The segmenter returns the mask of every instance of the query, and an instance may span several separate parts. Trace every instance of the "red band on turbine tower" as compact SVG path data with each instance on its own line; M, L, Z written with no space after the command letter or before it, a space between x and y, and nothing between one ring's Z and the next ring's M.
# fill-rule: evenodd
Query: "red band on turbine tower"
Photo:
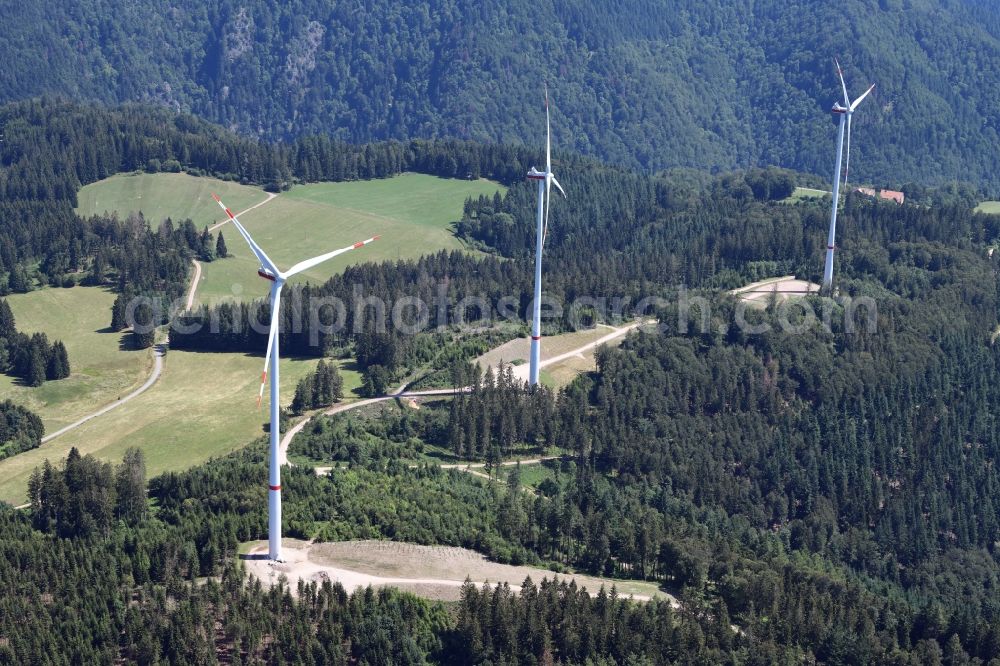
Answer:
M541 336L531 336L531 339L534 341L539 341L541 338Z
M829 250L835 250L835 246L833 245L828 245L827 248Z
M269 485L269 489L273 491L277 491L280 492L282 486L278 485Z

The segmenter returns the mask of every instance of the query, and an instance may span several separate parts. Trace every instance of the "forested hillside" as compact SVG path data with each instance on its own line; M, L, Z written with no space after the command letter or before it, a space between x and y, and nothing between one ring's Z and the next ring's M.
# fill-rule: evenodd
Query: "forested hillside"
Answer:
M877 93L856 118L852 168L857 178L892 184L965 180L1000 188L997 87L1000 83L1000 18L995 4L984 0L847 0L835 3L812 0L734 0L515 2L485 5L436 0L415 3L240 0L176 0L167 8L150 0L126 3L89 0L69 6L51 1L5 4L0 21L0 51L6 54L0 101L45 94L106 102L144 101L191 112L253 136L280 140L317 133L356 143L385 139L452 137L539 145L543 126L542 83L548 81L553 96L555 146L654 171L671 166L727 168L774 164L828 176L831 171L835 126L828 109L840 94L831 59L839 54L854 95L876 81Z
M24 663L47 648L67 660L193 663L589 663L988 663L1000 653L998 469L1000 353L990 337L997 323L1000 216L973 213L962 192L924 190L918 203L901 206L849 195L842 207L837 282L841 295L875 297L877 330L846 331L838 304L811 300L817 312L833 307L832 327L749 336L733 325L735 302L724 291L752 279L790 272L816 277L821 261L829 203L776 201L791 189L790 174L773 169L731 173L703 182L647 175L567 155L559 174L573 198L553 203L545 289L566 301L580 295L621 297L628 317L644 295L676 299L682 285L708 300L714 313L706 329L682 325L677 307L659 308L660 331L631 336L620 349L598 353L598 370L561 391L526 394L508 378L481 381L467 396L365 425L318 420L292 452L347 464L321 478L303 464L286 470L285 535L306 539L382 538L470 547L501 561L538 563L663 583L683 600L680 608L584 596L571 588L535 582L520 593L466 589L456 615L401 593L347 595L336 586L266 591L232 566L239 543L265 536L264 455L259 446L185 472L161 475L146 485L141 455L131 451L119 467L77 454L45 464L31 478L29 512L0 508L0 586L0 664ZM456 231L488 256L441 252L418 260L356 265L324 284L290 291L286 317L303 297L350 297L352 286L387 300L416 295L432 303L442 282L449 298L513 295L523 313L529 289L534 193L519 175L538 153L489 143L409 141L350 146L320 137L268 145L169 111L32 102L2 108L0 270L57 285L68 274L131 293L173 296L185 285L187 259L209 242L192 224L76 217L71 206L78 185L124 169L185 169L282 188L291 181L380 177L409 169L446 176L487 175L512 184L506 194L467 200ZM559 446L567 458L540 493L525 493L515 473L504 485L431 466L409 467L422 442L492 462L518 448ZM351 321L350 332L319 339L354 354L361 365L397 371L447 345L433 334L405 337ZM262 349L262 336L248 332L243 304L216 310L221 330L172 336L170 345L216 351ZM334 377L313 378L315 403L332 401ZM312 354L306 332L282 336L289 352ZM42 433L15 411L11 427L24 426L31 443ZM774 325L780 309L757 313Z

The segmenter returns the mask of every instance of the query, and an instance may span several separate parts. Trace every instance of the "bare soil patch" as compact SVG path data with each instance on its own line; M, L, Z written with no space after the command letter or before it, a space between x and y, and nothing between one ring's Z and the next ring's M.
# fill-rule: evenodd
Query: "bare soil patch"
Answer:
M797 279L793 276L780 277L753 283L730 292L746 302L763 307L767 305L773 295L780 301L801 297L812 294L818 294L821 286L804 280Z
M255 554L266 552L266 543L253 546L245 563L249 571L263 582L271 584L284 574L294 591L298 580L321 582L325 580L339 581L348 592L367 585L397 587L430 599L457 600L462 585L467 578L477 584L507 583L516 592L528 576L536 583L545 578L571 579L594 596L602 586L609 590L614 585L620 596L631 596L640 602L656 597L676 603L676 599L652 583L602 578L577 574L560 574L534 567L505 565L490 561L477 552L461 548L373 540L315 544L288 539L283 541L284 562L276 563L251 557Z

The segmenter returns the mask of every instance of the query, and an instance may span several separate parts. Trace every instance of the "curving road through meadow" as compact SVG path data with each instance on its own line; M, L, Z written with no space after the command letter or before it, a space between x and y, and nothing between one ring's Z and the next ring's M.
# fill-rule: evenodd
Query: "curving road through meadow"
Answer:
M41 443L46 443L82 425L87 422L104 414L137 397L152 387L161 376L168 343L154 345L154 362L152 370L146 381L138 388L124 397L99 409L68 425L42 438ZM186 309L190 310L193 306L194 299L201 276L201 264L196 260L192 259L195 269L193 279L187 296ZM273 193L267 193L267 197L262 201L244 210L240 214L242 214L259 207L273 200L277 195ZM226 223L228 219L210 226L209 230L215 230Z
M69 431L74 429L89 421L106 413L139 396L153 386L161 375L163 367L163 360L166 354L167 344L156 344L154 348L154 362L152 372L143 385L127 395L76 421L46 436L40 440L43 444L64 434Z

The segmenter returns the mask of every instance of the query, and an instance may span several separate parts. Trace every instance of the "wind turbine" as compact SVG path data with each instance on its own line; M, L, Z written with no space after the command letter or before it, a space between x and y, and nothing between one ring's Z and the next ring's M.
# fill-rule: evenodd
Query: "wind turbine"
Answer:
M843 106L838 101L833 105L832 112L840 116L838 132L838 144L832 196L833 198L822 289L829 294L832 290L833 268L837 214L838 210L843 148L844 144L845 124L847 129L847 167L849 171L850 147L850 132L852 115L860 104L875 88L874 84L853 102L849 98L841 67L839 61L835 61L842 88L844 100ZM846 186L848 171L844 170L844 180Z
M546 86L545 93L546 125L546 167L544 172L538 172L533 166L528 173L527 178L538 182L538 192L535 271L532 328L530 353L529 386L537 386L539 375L540 354L541 278L542 252L547 231L551 185L554 184L565 199L566 194L552 172L551 163L551 140L548 95Z
M261 264L257 274L272 283L270 291L271 318L261 385L257 402L259 408L268 374L268 365L270 361L270 439L269 472L269 559L275 561L281 560L281 498L279 454L280 434L279 389L279 320L281 290L288 278L351 250L359 248L378 239L378 235L344 248L299 262L284 272L280 271L253 239L229 208L225 206L219 197L213 193L213 198L223 209L246 241Z

